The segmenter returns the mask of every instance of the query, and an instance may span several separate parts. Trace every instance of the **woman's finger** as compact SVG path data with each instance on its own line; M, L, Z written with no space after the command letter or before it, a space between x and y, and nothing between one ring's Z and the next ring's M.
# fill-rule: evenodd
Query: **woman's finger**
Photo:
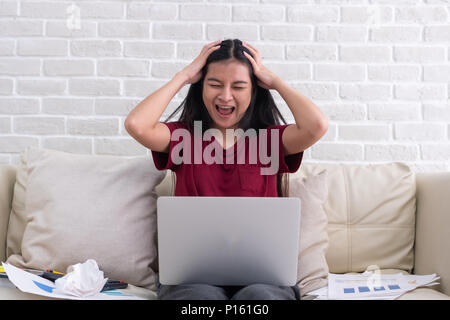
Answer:
M253 55L255 59L255 61L260 62L260 56L259 51L255 48L246 43L243 43L243 44Z
M243 51L244 55L252 62L255 62L256 64L256 62L252 56L248 53L245 51Z
M221 42L221 40L217 40L217 41L212 42L205 45L203 47L201 51L204 52L208 51L209 49L214 47L220 44Z
M260 54L258 49L251 45L247 43L243 43L243 45L251 51L251 52L257 54L255 55L259 55Z
M209 47L207 47L205 46L199 56L202 56L203 58L207 58L212 52L220 48L220 42L219 44L217 40L216 42L216 44Z
M205 45L205 47L208 46L212 46L222 41L223 40L218 40L211 42Z
M249 59L252 65L254 70L257 70L258 67L256 62L251 55L244 51L244 55Z
M243 43L243 46L247 48L250 52L254 54L255 52L255 50L246 43Z
M252 57L256 57L256 54L255 53L251 48L247 47L246 46L247 50L251 51L249 52L254 56ZM248 54L244 49L243 52Z
M206 47L211 48L209 47L213 47L221 43L223 41L221 40L217 40L215 41L210 43L205 46Z
M206 58L208 56L214 51L220 48L221 47L220 45L215 45L217 46L210 47L205 53Z
M221 43L217 43L213 45L208 49L220 48L221 47Z

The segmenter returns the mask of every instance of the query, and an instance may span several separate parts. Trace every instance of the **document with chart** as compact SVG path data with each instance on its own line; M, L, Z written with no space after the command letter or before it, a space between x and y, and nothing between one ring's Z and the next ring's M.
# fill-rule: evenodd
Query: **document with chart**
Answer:
M342 274L329 274L328 281L328 299L394 299L405 293L418 287L436 285L439 278L436 274L426 275L404 275L400 273L396 274L383 274L367 272L358 275Z

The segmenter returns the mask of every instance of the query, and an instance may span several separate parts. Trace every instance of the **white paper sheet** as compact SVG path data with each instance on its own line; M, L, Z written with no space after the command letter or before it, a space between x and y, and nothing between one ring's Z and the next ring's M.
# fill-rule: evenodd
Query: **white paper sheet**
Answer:
M333 274L329 273L328 278L328 287L321 288L308 293L307 295L312 295L316 296L315 300L327 300L331 299L354 300L376 300L383 299L392 300L397 298L407 292L419 287L430 286L438 283L437 280L440 279L436 274L426 275L404 275L400 273L391 275L385 274L383 275L370 272L356 275L342 274Z
M82 298L64 294L55 293L55 287L54 283L37 275L25 271L12 265L3 262L2 264L9 280L21 291L33 294L55 298L79 300L143 300L143 298L128 294L123 293L118 290L105 291L91 296Z

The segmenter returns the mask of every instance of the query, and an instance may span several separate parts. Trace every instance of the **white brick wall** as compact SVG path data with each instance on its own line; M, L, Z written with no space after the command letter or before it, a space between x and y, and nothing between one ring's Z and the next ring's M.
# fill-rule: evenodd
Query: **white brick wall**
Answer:
M155 0L151 1L113 0L76 1L68 0L0 0L0 163L17 163L21 151L27 146L37 146L79 153L96 154L112 154L124 156L149 155L149 151L133 140L124 129L123 122L126 116L142 99L161 86L196 57L204 44L218 39L239 38L259 48L268 67L317 104L330 120L329 130L321 141L305 152L305 162L373 163L391 161L404 161L418 171L450 170L450 0L222 0ZM162 119L179 105L187 91L187 86L170 103ZM273 92L283 114L292 122L293 118L286 104L277 93Z

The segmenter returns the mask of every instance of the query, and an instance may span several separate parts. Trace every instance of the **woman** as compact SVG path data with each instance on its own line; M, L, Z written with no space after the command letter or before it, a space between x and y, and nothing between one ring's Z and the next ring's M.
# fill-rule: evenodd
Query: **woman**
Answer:
M172 78L169 82L146 98L132 110L125 121L125 128L136 140L151 150L156 167L160 170L172 170L176 175L175 196L288 196L287 188L280 187L282 174L298 171L302 158L303 151L318 141L327 131L328 121L319 109L308 99L296 91L263 65L259 51L249 44L236 39L215 42L205 45L197 58ZM221 287L202 284L191 284L175 286L161 286L158 296L163 299L299 299L298 288L256 284L245 287ZM191 84L185 100L164 122L159 122L160 117L175 94L186 84ZM182 139L183 162L176 160L176 151L180 152L180 141L172 138L186 132L193 135L199 123L203 132L210 130L212 143L207 139ZM294 117L295 124L286 124L268 89L276 90L286 102ZM277 163L274 174L262 174L271 164L261 158L263 148ZM192 161L199 152L204 157L210 150L215 159L232 159L224 162ZM263 140L264 134L240 137L233 131L239 129L267 134ZM174 114L183 109L178 121L167 122ZM251 162L252 151L256 151L256 161ZM244 150L244 163L237 161ZM256 145L250 142L256 138ZM286 178L284 184L289 184Z

